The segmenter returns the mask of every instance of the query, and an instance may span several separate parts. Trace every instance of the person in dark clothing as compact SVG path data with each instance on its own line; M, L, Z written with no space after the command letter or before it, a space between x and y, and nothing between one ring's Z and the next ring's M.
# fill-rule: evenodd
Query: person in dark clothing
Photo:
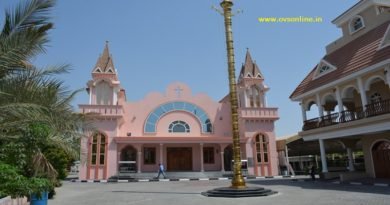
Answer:
M164 179L166 178L165 171L164 173L164 168L163 164L160 163L158 169L158 175L159 176L155 177L159 179L161 173L163 175Z
M313 165L312 165L310 170L310 174L313 181L315 181L316 167Z

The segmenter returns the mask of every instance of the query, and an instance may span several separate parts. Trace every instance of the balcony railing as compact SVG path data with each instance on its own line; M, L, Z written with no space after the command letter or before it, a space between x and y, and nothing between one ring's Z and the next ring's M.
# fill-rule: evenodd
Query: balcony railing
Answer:
M80 111L81 113L88 114L86 113L93 114L97 114L101 116L120 117L123 115L123 110L122 106L116 105L79 105Z
M341 123L344 123L371 117L390 113L390 99L384 100L375 102L371 104L366 105L365 111L363 111L362 107L359 107L354 110L355 111L347 110L340 113L336 113L304 121L304 124L302 130L304 131L324 127L333 125Z
M240 108L239 110L239 114L241 118L269 118L276 119L280 118L278 116L277 108Z

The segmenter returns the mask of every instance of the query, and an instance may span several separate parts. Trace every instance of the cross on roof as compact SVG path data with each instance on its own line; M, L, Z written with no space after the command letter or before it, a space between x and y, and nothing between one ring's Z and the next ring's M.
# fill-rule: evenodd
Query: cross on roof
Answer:
M180 86L178 86L173 90L175 90L177 97L180 98L181 97L181 93L183 90L184 89L180 88Z

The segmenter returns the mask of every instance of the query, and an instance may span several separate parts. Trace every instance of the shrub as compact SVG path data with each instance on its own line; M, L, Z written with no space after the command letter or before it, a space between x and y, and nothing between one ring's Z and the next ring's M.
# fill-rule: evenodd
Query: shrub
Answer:
M36 178L34 177L29 179L20 174L20 171L16 168L10 165L0 162L0 198L10 195L12 198L28 196L32 194L37 194L39 197L42 192L48 191L54 187L48 179L40 178Z

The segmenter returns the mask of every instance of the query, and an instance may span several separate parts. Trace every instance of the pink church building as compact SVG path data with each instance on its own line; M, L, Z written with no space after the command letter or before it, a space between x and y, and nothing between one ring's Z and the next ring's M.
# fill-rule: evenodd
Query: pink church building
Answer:
M159 163L163 164L168 172L205 172L209 171L225 173L232 170L232 127L229 94L217 103L205 94L193 94L188 86L183 83L175 82L168 85L164 93L151 92L143 99L133 102L126 101L126 92L121 86L107 43L92 72L92 79L87 83L89 96L89 104L79 105L81 112L90 114L96 131L86 134L90 137L81 139L81 152L80 179L106 179L124 172L142 173L147 172L156 172ZM277 108L267 106L266 93L269 89L264 83L264 77L248 51L238 79L239 111L239 124L241 141L241 158L247 162L247 175L268 176L278 175L278 158L274 130L274 123L278 118Z

